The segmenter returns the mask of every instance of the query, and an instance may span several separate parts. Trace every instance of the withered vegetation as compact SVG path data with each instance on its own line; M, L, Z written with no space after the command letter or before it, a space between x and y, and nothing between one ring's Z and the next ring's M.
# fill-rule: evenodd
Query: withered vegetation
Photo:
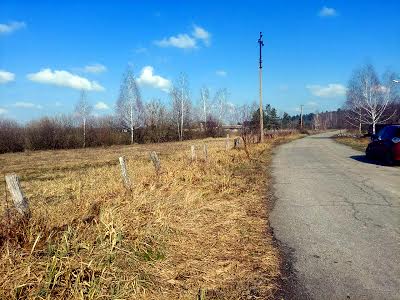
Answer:
M5 185L1 185L0 266L0 299L253 299L273 297L278 288L277 283L280 274L278 250L274 244L268 228L268 188L270 184L267 173L273 145L299 137L294 135L270 138L265 144L248 144L249 159L245 151L233 149L225 151L225 139L212 139L174 143L125 146L79 150L30 152L0 155L0 168L2 175L13 172L20 176L22 186L30 202L32 215L29 220L21 220L12 208L10 197L6 198ZM130 192L123 187L118 156L125 156L132 185ZM149 151L156 151L161 161L161 169L157 175L149 156ZM197 161L191 162L190 146L193 142L196 146ZM208 144L208 161L203 160L203 142Z

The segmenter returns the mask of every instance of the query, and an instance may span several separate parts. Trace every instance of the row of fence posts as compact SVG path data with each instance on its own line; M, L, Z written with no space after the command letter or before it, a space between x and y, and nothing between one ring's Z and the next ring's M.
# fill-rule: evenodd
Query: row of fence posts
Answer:
M15 174L10 174L5 176L6 186L10 194L16 209L23 217L28 218L30 217L30 211L29 202L22 189L20 184L19 177ZM132 190L132 182L129 176L125 156L120 156L119 160L124 187L129 190ZM152 151L149 155L155 169L156 175L160 174L161 168L161 163L156 152ZM191 155L191 161L193 162L197 161L197 158L195 145L191 145L190 151ZM203 143L203 156L205 161L208 162L208 149L207 144ZM240 138L234 138L234 149L239 148L241 143ZM225 141L225 150L230 150L230 139L228 134Z

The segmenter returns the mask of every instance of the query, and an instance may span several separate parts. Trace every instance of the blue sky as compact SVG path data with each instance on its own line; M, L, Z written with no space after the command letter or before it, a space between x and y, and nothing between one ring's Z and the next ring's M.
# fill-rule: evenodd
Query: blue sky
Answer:
M122 75L128 64L132 65L136 74L140 78L144 102L156 96L167 104L170 98L165 91L180 72L186 72L189 78L193 103L198 101L200 87L205 84L213 91L224 86L230 91L229 101L235 104L250 103L258 100L258 33L263 31L265 45L263 49L264 102L293 115L300 104L305 104L306 113L339 108L344 100L345 86L353 69L367 62L373 63L380 74L387 68L400 72L400 1L283 1L53 1L15 1L2 0L0 4L0 116L17 119L23 122L40 116L72 112L81 88L87 89L90 102L96 107L96 114L112 113L118 94Z

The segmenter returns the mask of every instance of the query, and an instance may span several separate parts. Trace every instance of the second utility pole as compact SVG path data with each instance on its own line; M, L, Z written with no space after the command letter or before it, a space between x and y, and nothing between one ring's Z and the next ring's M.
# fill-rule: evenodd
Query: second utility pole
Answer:
M302 130L303 126L303 106L305 105L299 105L301 106L301 110L300 123L300 127Z
M260 114L260 142L263 143L264 139L263 129L264 129L263 119L263 115L262 96L262 46L264 46L264 44L262 40L262 32L260 32L260 36L258 41L259 45L260 54L259 55L259 83L260 85L259 90L260 104L259 108Z

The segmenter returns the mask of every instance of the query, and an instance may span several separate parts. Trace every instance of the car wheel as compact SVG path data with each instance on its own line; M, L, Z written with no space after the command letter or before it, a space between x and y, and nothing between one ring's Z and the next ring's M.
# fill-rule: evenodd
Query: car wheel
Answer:
M390 151L389 151L385 154L384 163L385 161L385 165L392 166L394 165L394 161L392 152Z
M368 159L372 159L373 157L370 147L368 146L365 153L366 153L366 156Z

